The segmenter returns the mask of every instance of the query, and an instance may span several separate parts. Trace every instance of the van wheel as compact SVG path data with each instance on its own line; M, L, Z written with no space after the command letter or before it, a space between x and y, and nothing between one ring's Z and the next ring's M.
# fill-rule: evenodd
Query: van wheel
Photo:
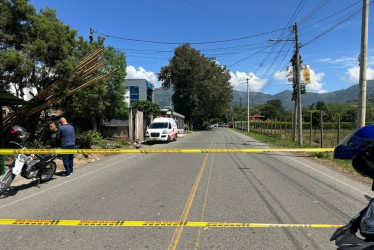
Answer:
M170 137L169 135L167 138L167 143L170 143L171 142Z
M177 134L173 140L176 141L177 141Z

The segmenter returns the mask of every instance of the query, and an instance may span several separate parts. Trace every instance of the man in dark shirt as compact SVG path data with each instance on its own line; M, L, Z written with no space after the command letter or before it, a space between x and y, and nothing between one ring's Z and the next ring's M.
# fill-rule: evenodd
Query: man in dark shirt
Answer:
M59 146L59 140L57 138L57 129L58 131L56 124L53 122L52 121L49 125L50 131L51 131L50 138L50 147L55 148Z
M75 134L74 127L67 123L67 121L63 116L59 121L60 125L62 125L58 128L57 135L57 139L60 139L61 143L61 148L66 149L74 149L75 147ZM70 177L73 173L73 158L74 160L73 154L65 154L67 155L62 155L63 164L66 171L66 177Z

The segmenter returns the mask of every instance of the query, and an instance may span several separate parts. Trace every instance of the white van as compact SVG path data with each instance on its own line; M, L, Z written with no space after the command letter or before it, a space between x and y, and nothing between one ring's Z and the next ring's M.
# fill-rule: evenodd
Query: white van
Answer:
M146 131L145 138L145 140L149 142L160 141L164 141L169 142L172 140L176 141L177 140L178 132L177 125L174 119L172 118L159 117L155 118Z

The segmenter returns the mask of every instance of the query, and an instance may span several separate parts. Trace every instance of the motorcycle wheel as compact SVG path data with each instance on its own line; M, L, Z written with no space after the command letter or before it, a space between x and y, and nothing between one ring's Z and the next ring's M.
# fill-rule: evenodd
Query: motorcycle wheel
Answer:
M40 172L39 179L40 177L40 182L46 182L50 180L53 176L55 174L56 168L56 163L52 161L51 161L43 168L39 170Z
M11 168L10 170L9 168L6 173L4 175L0 181L0 195L4 193L8 188L12 182L15 176L12 172Z

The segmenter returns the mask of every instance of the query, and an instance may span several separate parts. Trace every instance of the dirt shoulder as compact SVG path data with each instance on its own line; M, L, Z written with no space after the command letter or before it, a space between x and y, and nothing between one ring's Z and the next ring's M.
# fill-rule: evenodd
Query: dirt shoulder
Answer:
M109 156L108 154L91 154L87 155L81 154L77 154L74 159L74 167L75 169L80 167L86 164L91 163ZM57 173L63 171L65 171L61 157L60 157L56 159L55 160L57 167L56 171Z
M340 173L346 176L347 177L360 182L361 183L371 186L373 181L370 178L362 176L352 169L346 169L342 167L335 163L325 159L322 159L304 154L304 156L319 164L326 166L331 169Z

